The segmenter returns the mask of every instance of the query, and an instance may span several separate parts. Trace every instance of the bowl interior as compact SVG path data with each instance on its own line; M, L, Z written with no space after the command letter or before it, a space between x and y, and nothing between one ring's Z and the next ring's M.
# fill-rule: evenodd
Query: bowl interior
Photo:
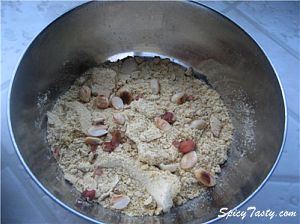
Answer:
M237 26L216 12L194 3L174 2L89 2L67 13L47 27L32 43L22 58L14 78L10 98L10 116L11 128L18 152L31 172L52 196L71 208L90 218L100 221L112 223L136 222L159 223L173 223L175 220L180 223L193 222L197 223L210 220L216 217L222 207L233 208L240 204L260 186L271 170L280 152L285 130L285 105L279 82L273 69L265 55L253 40ZM155 217L128 217L98 206L74 206L79 193L64 181L56 162L50 154L46 139L46 113L53 105L58 96L68 89L77 76L87 69L108 59L121 59L129 55L139 55L143 56L160 55L171 58L184 66L192 66L198 74L206 76L209 82L220 94L230 112L234 127L234 139L229 154L228 160L225 164L216 187L212 188L205 196L194 199L182 206L172 209L170 213Z

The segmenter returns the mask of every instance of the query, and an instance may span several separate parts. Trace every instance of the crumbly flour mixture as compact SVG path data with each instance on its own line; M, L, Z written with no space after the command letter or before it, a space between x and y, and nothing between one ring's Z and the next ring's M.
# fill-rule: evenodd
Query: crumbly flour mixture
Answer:
M68 91L58 99L53 109L47 113L48 117L48 129L47 138L54 156L62 170L65 178L79 190L85 200L97 202L103 206L132 216L155 215L169 211L171 207L180 205L197 196L202 192L218 183L217 178L221 170L220 165L226 161L228 148L232 140L233 127L227 110L218 93L201 80L195 78L192 68L185 70L180 66L173 63L168 59L154 58L129 57L121 61L106 63L91 69L78 78Z

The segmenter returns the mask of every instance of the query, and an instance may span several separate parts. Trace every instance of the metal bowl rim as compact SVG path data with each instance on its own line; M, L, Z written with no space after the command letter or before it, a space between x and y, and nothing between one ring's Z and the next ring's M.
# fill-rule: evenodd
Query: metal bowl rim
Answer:
M34 175L24 160L19 149L14 137L14 134L12 129L10 113L10 104L11 94L12 88L17 71L20 64L28 49L33 43L41 33L46 32L47 29L54 24L60 19L76 10L78 10L84 6L93 2L87 2L72 8L55 19L39 32L31 41L26 47L19 59L14 69L13 76L10 82L9 87L7 101L7 119L10 137L13 144L14 148L21 163L33 181L54 201L60 205L60 206L86 220L99 224L103 224L103 222L90 217L79 212L65 204L57 198L44 186L42 184ZM231 210L236 210L243 206L247 202L255 195L260 191L267 181L271 176L277 166L282 154L283 149L285 144L287 131L287 112L286 99L282 84L279 78L277 71L264 50L246 31L233 21L224 15L217 11L196 1L190 1L184 3L192 5L196 7L201 7L214 13L221 17L222 19L226 20L235 26L245 34L252 41L258 46L267 60L270 64L275 74L282 96L283 103L284 109L284 127L283 138L282 142L277 158L268 174L258 188L239 204ZM207 223L213 223L223 218L221 217L216 217L206 222Z

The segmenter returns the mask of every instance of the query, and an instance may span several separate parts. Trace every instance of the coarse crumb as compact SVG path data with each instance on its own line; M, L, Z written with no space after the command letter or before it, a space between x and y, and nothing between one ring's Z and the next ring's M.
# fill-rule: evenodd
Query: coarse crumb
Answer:
M92 200L104 206L132 216L157 215L200 195L207 187L200 183L195 176L194 171L201 168L211 173L216 179L221 170L220 165L227 161L227 152L232 140L233 127L228 111L218 93L204 82L194 77L194 72L192 68L185 70L179 65L171 63L169 59L129 57L124 60L112 63L106 63L89 70L76 80L69 90L58 99L52 110L47 113L48 119L47 139L53 153L67 181L74 185L79 192L85 192L86 200ZM96 96L107 97L108 101L113 97L121 97L118 107L107 104L107 108L98 108L96 101ZM87 141L86 136L92 135L90 127L94 127L92 133L104 133L99 136L93 136ZM196 151L182 160L183 155L191 150ZM91 193L87 194L87 190L95 190L95 196ZM108 132L102 132L98 129L104 129Z

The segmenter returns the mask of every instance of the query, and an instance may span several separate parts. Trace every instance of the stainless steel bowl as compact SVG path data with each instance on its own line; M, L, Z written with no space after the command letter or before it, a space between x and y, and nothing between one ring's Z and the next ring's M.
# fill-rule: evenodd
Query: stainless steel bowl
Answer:
M234 208L249 199L263 184L270 175L278 161L284 140L286 125L286 111L284 97L278 78L264 53L249 35L232 22L221 15L205 7L195 3L173 2L90 2L68 12L52 23L35 38L21 60L11 85L9 112L10 131L19 157L27 171L35 181L51 198L71 211L87 219L97 222L122 223L185 223L189 222L197 223L215 219L221 207ZM217 186L211 189L206 196L197 198L182 206L172 209L170 213L154 217L128 217L109 210L97 205L90 207L76 207L75 203L79 193L64 181L55 160L51 157L46 140L46 111L50 109L59 95L67 89L78 75L88 68L109 58L121 58L127 55L148 55L157 54L172 58L184 65L194 67L196 71L206 76L210 83L221 95L230 112L235 129L228 160L218 181Z

